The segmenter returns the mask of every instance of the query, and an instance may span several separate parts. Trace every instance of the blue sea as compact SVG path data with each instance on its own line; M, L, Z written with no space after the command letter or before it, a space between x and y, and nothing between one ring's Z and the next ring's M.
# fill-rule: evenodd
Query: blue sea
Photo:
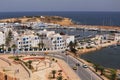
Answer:
M120 26L120 12L0 12L0 19L11 18L16 17L31 16L59 16L71 18L72 20L78 24L85 25L99 25L114 26Z
M93 63L101 65L107 68L120 69L120 46L116 46L114 47L110 47L104 48L101 50L93 52L87 53L89 54L82 54L80 57L84 59L92 62Z

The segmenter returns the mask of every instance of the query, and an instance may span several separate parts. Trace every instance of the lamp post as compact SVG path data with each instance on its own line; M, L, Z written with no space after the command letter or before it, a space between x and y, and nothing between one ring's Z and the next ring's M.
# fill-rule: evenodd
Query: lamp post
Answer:
M89 80L92 80L92 73L90 74L91 78L90 76L91 79Z
M69 55L66 51L67 63L68 65L68 55Z

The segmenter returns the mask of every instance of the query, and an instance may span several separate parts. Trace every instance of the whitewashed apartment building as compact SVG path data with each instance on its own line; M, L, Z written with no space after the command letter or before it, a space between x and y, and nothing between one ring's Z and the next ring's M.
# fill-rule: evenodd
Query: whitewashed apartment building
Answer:
M57 33L54 32L56 31L52 31L42 30L44 31L40 31L35 34L36 33L23 34L16 38L16 44L18 49L21 50L21 49L24 50L28 50L26 51L33 50L38 51L39 49L38 43L39 45L39 43L43 43L44 44L42 49L42 46L41 48L42 52L44 50L65 50L67 47L70 41L74 42L74 36L62 35L61 35ZM40 36L40 37L37 35L38 33Z

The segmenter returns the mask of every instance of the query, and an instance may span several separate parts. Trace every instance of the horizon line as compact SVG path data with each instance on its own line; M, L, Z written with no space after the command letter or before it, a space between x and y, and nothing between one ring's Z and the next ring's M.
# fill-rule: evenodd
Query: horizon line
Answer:
M9 12L120 12L120 11L0 11L0 13Z

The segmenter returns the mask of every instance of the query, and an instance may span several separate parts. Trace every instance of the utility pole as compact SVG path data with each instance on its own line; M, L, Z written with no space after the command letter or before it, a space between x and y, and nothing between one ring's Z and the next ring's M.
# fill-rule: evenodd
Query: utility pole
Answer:
M90 74L91 78L90 80L92 80L92 73Z

